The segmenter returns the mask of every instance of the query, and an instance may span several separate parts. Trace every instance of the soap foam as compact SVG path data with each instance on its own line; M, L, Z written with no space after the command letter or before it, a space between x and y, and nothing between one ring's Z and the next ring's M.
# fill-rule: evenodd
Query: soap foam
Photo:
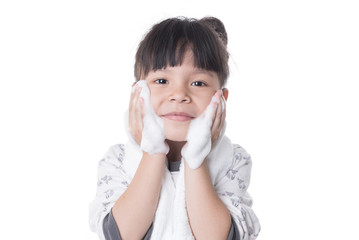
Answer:
M206 157L207 157L211 150L212 145L211 140L211 127L213 122L212 118L213 114L216 109L213 105L218 102L217 96L213 96L210 103L202 114L198 117L196 119L192 120L188 130L187 137L186 136L187 144L183 148L181 152L183 157L191 169L195 169L200 167ZM222 106L222 111L224 111L225 106L223 98L221 102Z
M140 95L144 100L144 117L143 121L144 125L142 133L141 148L142 150L151 154L159 153L163 153L167 154L169 150L168 146L165 142L165 138L164 125L163 120L157 116L151 104L150 99L150 91L147 84L146 80L139 80L136 84L132 89L133 92L137 86L142 88Z

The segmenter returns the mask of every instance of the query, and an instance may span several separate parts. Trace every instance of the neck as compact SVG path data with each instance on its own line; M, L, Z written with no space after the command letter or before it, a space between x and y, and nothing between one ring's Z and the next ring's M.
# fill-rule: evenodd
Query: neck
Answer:
M168 160L171 161L180 161L182 156L181 157L181 152L182 148L186 143L186 141L173 141L166 139L166 143L167 143L170 149L167 155Z

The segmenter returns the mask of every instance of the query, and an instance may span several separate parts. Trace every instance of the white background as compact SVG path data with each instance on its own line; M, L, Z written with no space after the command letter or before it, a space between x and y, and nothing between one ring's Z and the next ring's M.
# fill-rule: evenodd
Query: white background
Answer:
M358 205L359 118L358 113L359 93L359 18L357 1L306 0L298 1L185 1L178 2L162 1L12 1L0 2L0 165L0 239L97 239L88 226L88 205L95 196L98 161L111 145L126 142L126 137L123 125L123 114L126 109L133 77L134 54L141 38L153 24L168 17L183 15L198 18L210 15L220 18L226 26L229 38L231 73L228 86L230 93L228 101L227 133L233 142L239 143L251 154L253 162L252 179L249 191L254 199L253 207L261 222L262 230L258 239L270 240L323 239L359 239L357 230L359 210Z

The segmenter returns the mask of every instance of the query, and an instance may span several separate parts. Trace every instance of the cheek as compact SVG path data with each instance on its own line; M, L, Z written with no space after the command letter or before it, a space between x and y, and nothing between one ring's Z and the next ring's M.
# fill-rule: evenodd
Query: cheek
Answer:
M158 110L159 111L160 102L160 98L155 96L158 96L154 94L151 94L150 99L151 104L156 114L159 114Z
M212 94L207 94L203 96L196 98L195 100L199 113L202 114L208 106L210 103L212 98L215 93L215 92Z

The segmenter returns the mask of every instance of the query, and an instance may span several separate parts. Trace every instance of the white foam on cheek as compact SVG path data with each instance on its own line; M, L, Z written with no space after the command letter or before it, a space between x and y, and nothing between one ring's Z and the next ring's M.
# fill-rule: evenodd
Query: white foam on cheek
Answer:
M182 150L182 155L186 161L189 167L193 169L200 167L204 160L211 150L211 127L213 122L212 117L216 108L214 106L214 102L218 103L218 100L216 96L213 96L210 103L207 107L204 113L192 121L189 128L186 139L188 143Z
M144 123L144 127L142 132L141 149L146 152L150 154L161 153L168 153L169 149L165 141L165 137L163 120L159 117L156 114L152 107L150 100L150 91L147 84L146 80L141 80L136 83L136 85L142 88L140 95L144 100L144 106L145 104L144 110L145 110L143 122ZM131 90L134 91L135 87Z

